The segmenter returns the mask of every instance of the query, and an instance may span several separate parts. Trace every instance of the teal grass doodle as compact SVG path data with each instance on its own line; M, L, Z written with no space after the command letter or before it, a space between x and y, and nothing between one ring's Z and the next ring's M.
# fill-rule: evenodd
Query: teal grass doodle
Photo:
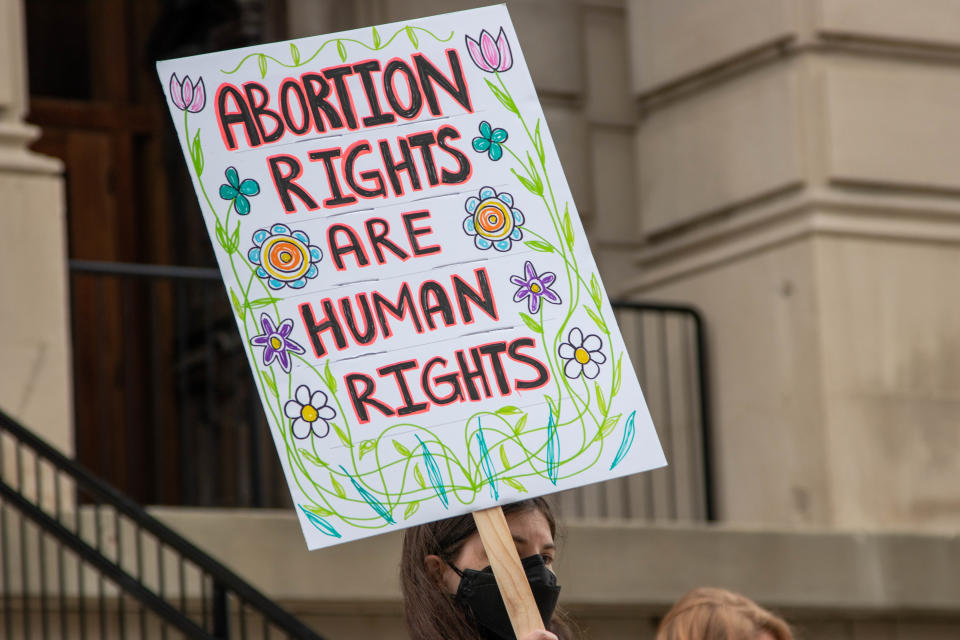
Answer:
M592 469L604 458L605 444L620 424L622 415L610 411L621 385L622 353L615 353L598 276L579 266L569 201L558 199L548 165L539 118L531 123L516 105L503 74L513 66L509 45L502 28L496 41L485 29L477 40L464 37L472 60L486 75L486 85L504 111L496 117L504 129L482 129L481 160L508 162L517 184L513 194L481 189L466 208L467 218L475 223L464 231L476 238L477 248L489 248L502 239L484 239L475 216L485 200L503 214L512 231L496 250L509 251L521 247L557 257L563 269L538 273L532 261L526 261L524 272L513 277L518 318L536 336L551 377L545 420L512 405L486 407L464 419L462 448L458 452L429 428L413 422L392 423L374 437L358 440L359 426L344 410L329 360L318 363L307 357L302 346L288 339L293 322L280 314L278 285L296 286L322 258L307 238L283 225L257 231L241 248L238 203L257 194L228 168L219 208L207 194L201 130L190 130L190 114L204 103L202 78L195 83L172 78L183 104L185 143L204 203L212 219L215 241L227 257L224 279L262 395L269 423L282 443L281 453L294 484L300 512L322 535L339 538L349 529L378 530L412 518L424 503L470 506L485 492L499 500L505 486L522 495L531 481L542 479L555 485ZM385 41L374 28L371 44L349 39L329 39L304 61L291 43L291 65L261 54L249 54L224 74L236 73L249 59L257 59L264 76L268 61L288 67L305 65L333 42L343 60L349 44L378 52L403 33L417 49L419 32L446 43L454 34L442 39L420 27L403 27ZM300 253L296 267L283 279L264 265L269 242L287 242ZM633 413L627 421L611 469L622 462L634 439ZM312 372L317 385L294 387L291 363ZM543 301L562 310L560 318L545 326ZM341 445L346 453L336 464L328 462L326 450ZM585 315L593 327L576 325ZM530 223L533 219L547 221L539 226Z

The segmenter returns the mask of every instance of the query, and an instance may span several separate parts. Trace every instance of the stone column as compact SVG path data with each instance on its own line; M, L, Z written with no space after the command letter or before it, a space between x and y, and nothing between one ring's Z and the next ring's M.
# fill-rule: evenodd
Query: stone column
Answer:
M26 37L22 0L0 0L0 201L2 208L0 215L0 408L68 455L73 451L73 423L68 305L68 285L65 213L62 172L59 161L29 151L27 146L40 132L23 122L28 108Z
M643 297L692 303L703 309L708 329L715 431L716 479L720 517L738 523L831 525L841 527L954 529L960 522L960 492L956 462L960 447L960 168L960 0L724 0L631 0L628 4L633 94L643 114L636 138L639 227L646 243L629 289Z

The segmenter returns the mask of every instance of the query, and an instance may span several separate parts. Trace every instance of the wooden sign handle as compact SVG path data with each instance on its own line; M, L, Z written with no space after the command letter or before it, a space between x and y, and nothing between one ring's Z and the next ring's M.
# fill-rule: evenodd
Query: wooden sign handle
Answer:
M476 525L517 638L521 638L531 631L544 629L543 622L524 571L514 542L501 507L497 507L473 512Z

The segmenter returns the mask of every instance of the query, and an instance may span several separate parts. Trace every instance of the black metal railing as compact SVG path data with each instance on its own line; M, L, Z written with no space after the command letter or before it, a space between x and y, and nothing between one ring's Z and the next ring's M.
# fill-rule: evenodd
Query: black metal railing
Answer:
M714 519L714 504L712 495L709 408L705 336L702 318L696 309L683 305L613 300L612 305L628 352L669 464L665 468L567 491L556 495L558 511L565 518L611 519L652 522L657 521L709 521Z
M75 260L70 262L74 303L76 378L92 385L80 393L87 412L77 416L78 457L103 474L145 503L202 506L284 507L290 504L283 477L218 270ZM670 464L666 469L559 494L557 508L566 517L701 521L714 519L710 480L710 436L705 338L702 317L693 307L630 301L612 301L619 325ZM134 461L152 444L167 446L179 472L173 479L151 468L152 454L135 464L136 476L128 479L116 465L117 415L137 420L146 442L128 443L123 455ZM76 318L86 318L92 330L79 330ZM94 302L96 313L82 312ZM81 352L81 345L98 345Z
M320 640L320 636L198 548L145 512L141 507L0 411L0 631L4 638L148 638L245 639L290 638Z

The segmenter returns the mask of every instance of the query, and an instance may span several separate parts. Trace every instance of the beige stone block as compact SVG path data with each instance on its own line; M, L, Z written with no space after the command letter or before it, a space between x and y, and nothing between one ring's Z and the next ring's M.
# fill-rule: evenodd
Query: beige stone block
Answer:
M636 210L634 177L636 173L632 129L594 126L590 128L591 167L593 202L590 208L592 215L591 236L623 242L639 239L638 217ZM626 274L620 274L621 279Z
M612 123L632 124L636 118L636 108L630 89L629 49L625 21L625 13L622 9L592 8L585 11L583 24L585 49L586 115L590 120Z
M336 24L336 12L333 3L328 0L289 0L286 5L286 15L287 37L292 38L297 38L313 36L322 33L328 33L336 29L332 25Z
M561 602L581 613L643 619L642 611L662 611L690 588L712 584L739 590L768 606L832 613L831 617L848 610L911 610L917 618L955 610L960 597L960 580L953 569L960 560L960 540L957 536L831 533L770 528L766 530L724 526L661 526L640 522L569 521L564 523L556 569L564 588ZM158 508L150 511L202 549L214 555L270 597L329 610L334 606L355 613L374 607L385 615L395 611L400 599L398 575L401 536L396 532L317 551L307 552L293 512Z
M653 111L642 120L637 135L638 180L642 231L647 235L688 223L702 216L800 185L804 179L798 67L795 62L785 61L762 68Z
M892 61L888 59L836 58L828 61L824 71L828 157L828 177L836 181L940 189L960 189L960 127L956 126L960 103L960 72L953 66Z
M818 239L816 264L823 361L822 377L826 406L825 412L836 524L841 526L956 531L960 524L960 484L957 480L957 453L960 449L960 384L960 298L952 294L960 268L960 252L956 245L847 237Z
M912 43L952 46L960 46L960 4L955 0L871 0L819 0L816 13L818 31L823 34L850 37L861 37L867 40L887 39Z
M589 148L586 124L578 110L565 103L552 103L545 100L542 105L549 132L554 141L562 168L577 206L583 216L590 215L591 199L590 171L589 166L590 159L585 150ZM530 122L529 126L533 129L534 123ZM515 135L522 135L522 130Z
M532 77L538 92L551 92L568 95L580 95L583 91L583 61L584 51L579 0L515 0L507 5Z
M606 289L608 296L612 299L629 296L628 283L640 274L636 261L636 257L639 250L638 246L605 243L602 239L590 238L590 244L597 262L600 275Z
M714 482L719 518L732 522L774 524L829 523L832 516L830 488L827 479L829 452L825 446L818 327L813 245L807 239L764 249L635 293L642 298L691 304L700 309L706 321L713 440Z
M635 93L642 94L750 52L795 38L798 29L790 0L651 0L630 0L627 5L632 53L632 88Z
M69 344L68 295L65 230L62 187L59 176L6 172L0 172L0 195L6 211L0 217L0 354L0 408L68 455L73 449L71 374L72 368Z
M398 21L411 19L474 8L490 4L475 0L385 0L377 3L381 6L382 16L370 15L371 18L385 21Z
M24 52L26 46L22 12L22 0L0 0L0 62L0 121L22 116L26 90L24 79Z

